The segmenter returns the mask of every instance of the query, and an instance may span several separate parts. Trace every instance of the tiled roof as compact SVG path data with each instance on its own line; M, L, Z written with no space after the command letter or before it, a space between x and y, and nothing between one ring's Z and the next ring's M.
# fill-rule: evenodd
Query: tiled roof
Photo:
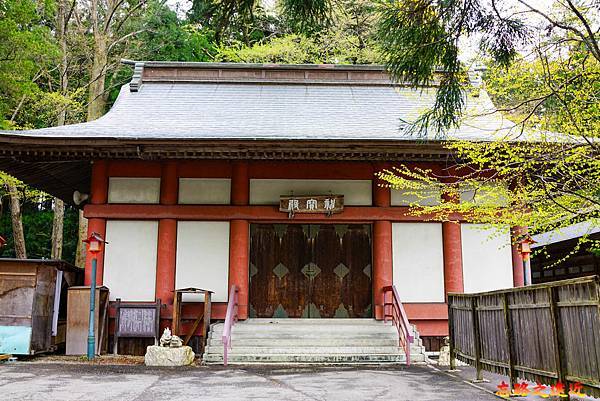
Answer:
M115 104L106 115L92 122L26 131L11 131L4 134L53 138L99 138L165 140L177 139L204 140L236 139L301 140L415 140L408 134L406 121L413 121L434 103L435 87L414 89L401 85L393 85L379 67L341 66L280 66L185 63L138 63L133 83L123 87ZM498 113L493 113L494 108L486 93L482 91L478 97L467 96L467 116L460 129L449 133L450 137L473 140L485 140L506 132L513 125Z

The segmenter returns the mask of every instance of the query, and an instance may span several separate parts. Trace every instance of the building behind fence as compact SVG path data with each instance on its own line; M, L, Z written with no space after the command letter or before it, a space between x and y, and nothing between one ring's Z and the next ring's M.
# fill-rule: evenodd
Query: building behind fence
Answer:
M512 389L518 378L546 384L562 382L568 390L570 384L581 383L586 394L596 397L600 396L600 283L598 275L524 287L474 294L448 294L449 314L451 365L453 369L456 358L477 368L477 379L481 379L481 371L485 370L509 376Z

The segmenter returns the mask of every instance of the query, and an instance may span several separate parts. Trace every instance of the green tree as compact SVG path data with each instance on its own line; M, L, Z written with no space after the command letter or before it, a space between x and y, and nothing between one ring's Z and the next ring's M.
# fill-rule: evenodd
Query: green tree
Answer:
M53 39L48 25L53 16L54 8L54 2L49 0L45 1L23 0L3 0L0 4L0 128L4 129L19 126L18 122L19 114L24 105L35 98L43 97L41 86L43 81L47 79L58 57L58 49Z
M393 4L424 24L412 25L404 13L395 24L391 14L386 16L385 26L391 31L384 35L390 42L398 34L397 41L388 46L385 54L393 74L415 84L430 82L439 64L450 70L449 79L443 71L435 107L415 122L416 133L439 133L460 125L466 115L464 105L466 93L464 85L459 83L464 73L453 48L458 48L455 26L448 23L463 15L468 26L462 30L462 34L481 34L480 50L489 57L490 68L485 78L487 90L499 107L499 112L515 122L513 129L499 131L490 141L470 142L448 138L446 146L457 155L455 162L443 173L421 170L411 170L406 166L382 173L382 179L395 188L406 188L418 194L430 186L445 194L444 199L464 198L462 203L446 202L434 207L421 207L415 203L413 212L434 212L441 218L448 218L451 212L460 211L473 221L529 227L531 232L542 232L587 220L600 225L600 106L600 57L597 34L590 28L598 24L598 9L593 7L593 2L561 2L548 12L537 9L534 2L520 1L524 11L500 10L493 1L490 10L481 11L483 5L476 2L464 3L462 9L455 3L449 10L430 4L423 8L423 2L405 0ZM540 40L528 43L528 58L520 57L516 50L526 31ZM543 25L526 23L525 14L542 21ZM409 28L405 33L393 32L394 26ZM480 19L483 14L494 20L486 24ZM476 193L476 197L465 200L465 193ZM439 55L428 54L434 48ZM422 45L416 45L420 34Z
M280 12L275 16L280 22L279 33L249 45L245 43L233 41L219 46L219 52L215 57L215 61L244 62L301 63L368 64L378 62L382 60L377 48L375 37L375 7L372 1L364 0L340 0L335 6L327 9L327 21L315 27L316 15L310 18L311 24L299 24L296 20L299 8L291 6L285 2L275 9Z

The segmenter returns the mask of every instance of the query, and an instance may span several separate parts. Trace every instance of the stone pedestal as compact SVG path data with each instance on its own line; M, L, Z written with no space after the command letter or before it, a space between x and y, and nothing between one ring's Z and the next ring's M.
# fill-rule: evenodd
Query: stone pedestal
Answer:
M450 366L450 349L448 345L445 345L441 347L438 361L438 365L443 366Z
M145 365L150 366L182 366L191 365L194 361L195 355L191 347L185 346L174 348L155 346L148 346L145 356Z

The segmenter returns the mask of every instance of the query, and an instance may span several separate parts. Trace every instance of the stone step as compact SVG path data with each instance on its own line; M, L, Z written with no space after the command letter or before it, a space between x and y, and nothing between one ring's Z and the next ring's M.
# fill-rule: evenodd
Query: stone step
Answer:
M252 354L257 355L265 354L274 355L307 355L314 354L318 355L325 354L337 354L353 355L376 354L388 354L393 355L405 352L403 348L394 346L386 346L380 347L376 346L368 347L339 347L317 346L312 347L308 346L300 347L275 347L237 346L233 346L229 351L229 355L248 355ZM206 354L223 354L223 346L211 346L206 349ZM419 347L411 347L411 355L418 354L422 351Z
M330 336L324 337L312 334L282 336L274 334L267 334L257 333L259 334L237 335L232 335L232 343L239 346L246 345L302 346L306 344L310 345L333 346L347 345L350 346L389 346L398 345L398 335L376 335ZM207 341L207 345L222 345L222 335L209 334ZM422 346L422 340L416 337L411 345L416 346Z
M397 336L388 338L370 337L360 337L328 338L317 338L313 336L309 337L263 338L242 338L236 336L232 338L232 346L239 346L249 345L260 346L269 346L280 347L287 346L291 347L300 346L310 346L314 345L323 346L398 346L398 340ZM207 345L212 346L222 346L222 337L208 338Z
M248 319L233 326L231 335L232 347L229 351L229 364L276 364L281 363L304 364L374 364L390 363L397 364L406 362L403 348L398 346L398 334L393 324L371 319ZM223 346L222 342L223 322L211 325L204 357L204 364L223 364ZM413 326L415 340L410 349L412 362L425 361L424 346Z
M383 321L379 321L371 318L341 318L335 319L313 318L250 318L246 320L238 322L238 324L251 325L262 325L266 324L270 325L274 324L283 325L305 325L309 324L328 325L391 325L391 322L384 323Z
M268 354L254 355L234 355L228 355L228 364L304 364L302 363L310 364L402 364L406 363L406 358L404 354L400 354L392 355L388 354L380 355L375 354L361 355L346 355L332 354L310 355L272 355ZM212 354L207 354L204 358L203 362L207 364L223 364L223 359L222 355ZM423 355L411 355L411 362L422 362L425 360Z
M352 335L361 333L372 334L397 334L397 330L393 327L389 326L340 326L326 325L322 326L316 325L290 326L252 326L240 324L232 327L232 335L246 333L257 333L262 332L286 334L287 333L291 334L296 333L319 333L320 335L335 334ZM223 325L217 325L212 328L212 332L216 334L222 334L223 330Z
M242 331L232 330L231 336L235 338L254 338L258 339L273 338L308 339L340 339L340 340L352 338L361 339L394 339L398 340L399 337L397 332L367 332L369 331L354 333L356 332L332 331L312 331L307 329L305 330L298 330L289 332L276 330L268 331ZM222 338L222 331L212 331L207 338L213 338L215 339Z
M353 347L347 346L337 347L319 346L287 347L276 347L234 346L230 350L230 354L281 354L370 354L396 354L404 351L397 346L372 347ZM218 354L223 354L223 347L212 346L207 349L207 353Z

